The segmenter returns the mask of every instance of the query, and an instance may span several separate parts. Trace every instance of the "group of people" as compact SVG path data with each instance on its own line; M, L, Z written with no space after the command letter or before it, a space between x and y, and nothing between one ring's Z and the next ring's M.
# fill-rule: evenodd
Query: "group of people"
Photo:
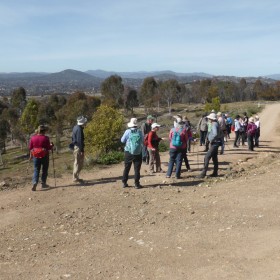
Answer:
M49 154L53 149L54 145L50 141L49 137L45 135L48 129L46 125L40 125L31 138L29 144L30 155L29 160L33 160L34 170L32 180L32 191L36 191L39 182L40 172L42 168L41 179L41 188L46 190L50 186L46 183L48 175L49 163ZM72 141L68 148L73 150L74 159L73 172L73 182L83 183L83 180L79 176L81 171L83 167L84 159L84 134L83 130L87 120L85 117L81 116L77 118L77 123L74 127L72 133Z
M203 168L197 178L205 178L211 158L214 166L213 173L209 176L214 177L218 176L218 151L220 146L223 155L225 143L230 137L231 131L235 132L234 148L239 146L241 140L243 145L247 139L249 150L254 150L254 147L258 147L260 134L260 122L258 116L248 118L246 112L242 118L238 114L234 120L227 114L215 113L213 110L209 115L203 114L198 123L197 128L200 132L200 146L205 145L205 155ZM140 173L142 162L146 163L149 167L150 174L157 173L165 173L161 167L161 162L159 150L159 144L161 140L165 140L165 138L160 138L157 133L162 125L156 123L154 117L149 115L145 123L140 128L137 118L131 118L124 133L121 138L121 141L124 145L124 168L122 178L122 188L128 187L128 180L129 174L132 164L134 165L134 187L138 189L142 188L140 181ZM175 167L175 179L181 179L181 169L184 161L187 171L191 171L187 155L190 150L190 145L191 141L196 141L192 135L190 122L186 116L176 115L173 127L170 129L168 138L169 142L169 158L168 167L166 173L166 178L170 178ZM32 180L32 191L35 191L38 184L40 171L42 166L41 184L43 189L49 187L46 182L48 174L49 158L49 152L53 149L53 145L45 134L47 130L46 126L40 125L36 133L31 137L29 146L30 152L30 160L33 159L34 167L34 172ZM73 175L73 182L83 183L83 181L79 176L83 167L84 159L84 134L83 129L87 122L86 118L82 116L77 118L77 122L72 131L72 142L69 146L73 151L74 158Z

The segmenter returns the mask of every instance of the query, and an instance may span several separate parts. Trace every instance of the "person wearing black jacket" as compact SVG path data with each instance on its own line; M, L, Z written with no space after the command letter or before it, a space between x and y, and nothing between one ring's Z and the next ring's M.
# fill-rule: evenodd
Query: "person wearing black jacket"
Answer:
M87 120L85 117L82 116L77 118L77 125L74 126L72 133L72 144L74 145L74 149L73 153L74 157L73 176L73 182L78 182L82 183L84 181L83 180L79 178L80 173L83 167L84 159L84 134L83 130Z

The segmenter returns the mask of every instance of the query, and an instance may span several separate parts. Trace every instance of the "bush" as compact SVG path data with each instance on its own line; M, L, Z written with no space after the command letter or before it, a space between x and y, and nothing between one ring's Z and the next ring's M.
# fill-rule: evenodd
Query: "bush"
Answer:
M115 164L123 161L124 159L124 153L119 151L111 151L111 152L100 155L98 159L97 158L97 163L106 165Z
M160 141L159 145L158 149L159 147L159 152L165 152L169 150L169 146L166 142Z

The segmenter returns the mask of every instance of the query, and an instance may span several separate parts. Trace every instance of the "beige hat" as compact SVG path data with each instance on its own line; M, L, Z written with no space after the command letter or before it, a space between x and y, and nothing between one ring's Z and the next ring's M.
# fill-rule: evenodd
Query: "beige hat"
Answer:
M81 116L77 118L77 124L79 125L83 125L87 122L87 118L86 118L82 116Z
M130 128L135 127L137 127L137 118L131 118L129 123L126 125Z
M252 117L250 117L249 120L249 122L254 122L254 118Z
M211 113L206 117L209 119L213 120L217 120L217 117L215 113Z

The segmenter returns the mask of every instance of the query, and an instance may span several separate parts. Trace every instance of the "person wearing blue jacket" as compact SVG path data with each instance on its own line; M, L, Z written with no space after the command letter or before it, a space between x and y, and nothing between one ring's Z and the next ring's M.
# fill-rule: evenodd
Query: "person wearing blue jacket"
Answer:
M203 169L201 173L197 178L204 178L206 175L208 168L210 159L212 158L214 166L214 170L210 177L217 177L218 175L218 149L221 144L221 140L222 134L220 130L219 125L217 121L217 117L215 113L212 113L207 117L211 125L211 130L209 131L207 136L210 143L211 144L209 149L205 156L204 161L204 165Z
M75 125L72 131L72 143L74 147L73 155L74 155L73 177L73 182L76 182L83 183L83 180L79 178L80 173L83 167L84 161L84 146L85 148L84 139L84 134L83 130L85 125L87 121L87 118L81 116L77 118L77 125Z

